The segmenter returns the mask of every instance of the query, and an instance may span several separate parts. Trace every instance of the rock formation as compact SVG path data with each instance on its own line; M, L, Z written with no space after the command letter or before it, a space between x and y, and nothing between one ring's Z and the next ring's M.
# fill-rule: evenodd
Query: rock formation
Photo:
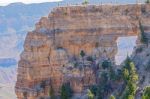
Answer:
M149 19L150 13L150 5L86 5L84 6L74 6L60 7L56 8L50 13L48 17L42 17L36 25L36 29L33 31L28 33L24 45L24 50L21 55L21 60L19 61L17 82L16 85L16 92L18 99L23 99L23 97L28 97L28 99L36 99L42 96L49 96L49 89L50 91L49 85L52 86L56 95L59 95L60 91L60 87L61 87L63 83L69 82L75 93L80 93L87 87L97 82L96 79L96 73L94 67L89 66L87 61L81 62L85 59L80 56L80 52L83 51L85 52L86 56L94 56L100 60L109 59L113 61L116 53L117 53L117 45L116 41L118 37L125 36L130 36L137 35L139 30L138 23L140 18L145 26L149 27L150 23ZM76 58L80 62L76 65L87 65L82 69L78 68L74 68L74 63L73 63ZM39 87L42 82L45 82L46 86L42 92Z

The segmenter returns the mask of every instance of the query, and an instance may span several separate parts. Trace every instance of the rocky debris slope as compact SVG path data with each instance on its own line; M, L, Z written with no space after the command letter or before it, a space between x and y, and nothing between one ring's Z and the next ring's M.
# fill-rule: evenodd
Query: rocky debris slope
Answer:
M10 98L15 99L16 99L15 91L14 86L16 82L16 78L18 78L16 76L17 70L16 66L9 66L11 67L7 67L3 68L5 67L0 67L0 99L12 99Z
M96 74L99 69L93 67L98 63L92 63L88 64L88 61L84 61L88 56L92 56L99 62L106 59L113 61L117 52L117 45L116 41L118 37L123 36L128 36L137 35L139 30L138 25L138 20L137 16L140 17L144 25L145 25L149 28L150 23L149 19L150 13L150 5L116 5L118 6L110 5L98 5L100 6L92 5L87 5L85 6L74 6L60 7L55 9L50 13L48 17L42 17L40 21L36 25L36 29L33 31L28 33L25 42L24 46L24 50L21 55L21 60L19 61L18 74L16 86L16 92L18 99L22 99L24 97L28 97L28 99L36 99L42 96L49 96L49 90L53 88L56 95L60 95L60 88L63 83L69 82L75 93L80 93L91 85L97 82L97 74ZM46 86L42 92L39 87L43 81ZM82 51L87 55L81 54Z
M145 45L141 44L143 45L138 46L133 54L132 58L137 68L137 69L139 76L139 81L138 85L139 83L139 88L137 92L137 99L142 99L140 98L143 91L146 86L150 86L150 49L149 51L150 47L150 46Z

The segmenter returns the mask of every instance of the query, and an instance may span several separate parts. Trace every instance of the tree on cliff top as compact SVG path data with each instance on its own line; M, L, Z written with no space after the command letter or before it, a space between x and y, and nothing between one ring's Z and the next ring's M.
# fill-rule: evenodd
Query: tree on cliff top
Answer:
M146 0L145 3L149 4L150 2L150 0Z
M89 4L89 1L88 0L84 0L82 4L84 5Z
M148 44L148 39L147 39L145 34L144 29L140 21L139 22L140 33L141 31L140 35L141 33L140 37L141 35L141 42L144 44Z
M130 63L132 62L129 56L127 54L127 56L124 63L125 63L124 69L125 68L130 69Z

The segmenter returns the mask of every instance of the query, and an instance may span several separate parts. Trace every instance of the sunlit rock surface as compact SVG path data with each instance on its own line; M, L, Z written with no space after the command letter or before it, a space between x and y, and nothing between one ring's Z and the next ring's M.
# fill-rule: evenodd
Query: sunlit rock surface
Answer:
M80 53L82 49L86 54L86 55L93 56L101 60L108 59L115 62L115 56L117 53L117 41L118 37L133 36L138 35L139 29L138 27L139 17L144 25L147 26L147 30L149 30L150 20L149 22L150 10L150 5L123 5L119 6L107 5L100 6L92 5L88 6L76 6L60 7L55 9L50 13L48 17L42 17L40 21L36 25L36 29L33 31L28 33L25 42L24 46L24 50L21 55L21 59L19 62L18 73L16 87L16 92L18 99L22 99L25 92L29 99L35 99L41 96L48 96L49 86L46 86L45 92L37 93L37 87L42 81L46 81L52 85L56 94L59 95L60 88L65 81L69 82L76 93L80 93L84 90L85 86L88 86L92 84L96 83L96 79L95 72L92 67L84 68L84 73L77 70L73 73L67 73L67 70L72 71L68 68L65 72L63 70L69 66L70 60L74 57L81 58Z

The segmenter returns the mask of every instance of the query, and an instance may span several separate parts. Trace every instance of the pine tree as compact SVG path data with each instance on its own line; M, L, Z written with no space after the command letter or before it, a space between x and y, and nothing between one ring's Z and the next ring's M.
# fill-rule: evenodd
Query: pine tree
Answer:
M83 63L82 68L84 71L84 60L85 52L82 50L81 49L80 55L82 58L82 65Z
M150 2L150 0L146 0L145 3L149 4Z
M140 39L143 44L148 44L148 39L147 39L145 34L144 29L140 21L139 22L140 34L141 39Z
M134 99L137 88L138 74L136 73L136 69L134 63L133 62L128 60L127 62L126 60L126 65L130 65L129 66L125 66L124 69L123 73L124 79L124 80L126 83L126 87L120 99Z
M134 63L132 61L130 64L130 69L131 67L130 72L130 81L134 82L134 83L138 81L138 74L136 73L136 69Z
M128 81L129 79L129 73L128 69L125 68L123 71L123 76L125 81Z
M125 64L124 68L129 69L130 69L130 64L131 60L129 56L127 55L125 62Z
M61 88L61 99L70 99L70 97L72 97L73 92L71 88L69 83L65 83L67 84L63 84Z
M82 4L85 5L89 4L89 1L88 0L84 0Z
M80 53L80 54L82 58L85 56L85 53L82 49Z

